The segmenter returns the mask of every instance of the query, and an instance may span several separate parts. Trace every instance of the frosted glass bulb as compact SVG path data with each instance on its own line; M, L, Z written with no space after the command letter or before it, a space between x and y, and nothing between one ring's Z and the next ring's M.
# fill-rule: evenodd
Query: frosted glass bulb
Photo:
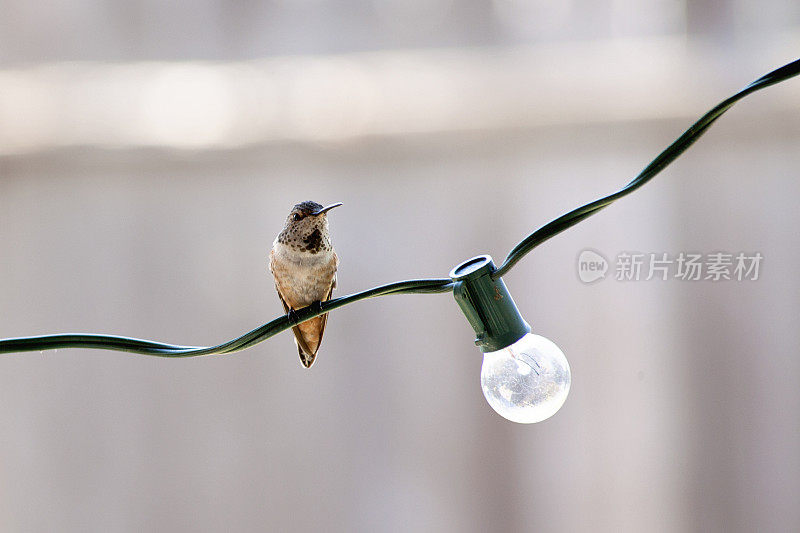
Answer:
M528 333L513 344L501 350L485 353L481 373L481 383L484 396L492 408L500 415L511 421L521 423L532 423L545 420L557 412L565 401L569 391L571 379L570 369L566 358L558 346L545 337Z

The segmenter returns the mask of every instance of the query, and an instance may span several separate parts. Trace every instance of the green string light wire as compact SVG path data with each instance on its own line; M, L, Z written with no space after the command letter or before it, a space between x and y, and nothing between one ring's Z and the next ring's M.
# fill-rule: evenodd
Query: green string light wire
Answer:
M619 191L575 209L555 219L532 233L517 245L508 255L504 262L492 275L493 279L501 278L523 257L537 246L609 205L615 201L633 192L648 182L676 159L704 134L712 124L738 101L751 93L786 80L800 74L800 58L763 76L720 103L700 118L675 141L662 152L629 183Z
M173 345L147 340L108 335L86 334L62 334L4 339L0 340L0 353L7 353L65 348L89 348L122 351L155 356L176 358L226 354L243 350L261 342L301 322L356 301L389 294L428 293L451 292L453 282L448 278L403 281L387 284L357 293L329 300L316 309L312 306L297 310L293 321L287 316L280 317L233 340L211 347L202 347Z
M8 353L66 348L89 348L122 351L162 357L188 357L227 354L243 350L261 342L301 322L363 299L393 294L418 294L452 292L454 282L449 278L434 278L395 282L327 301L318 306L313 306L298 310L293 320L286 316L278 318L233 340L211 347L181 346L140 339L108 335L84 334L66 334L0 339L0 353ZM553 220L530 234L511 251L503 263L491 276L496 279L504 275L529 252L547 240L603 209L615 201L633 192L649 181L676 159L707 131L710 126L739 100L752 93L800 74L800 58L768 73L717 105L703 116L662 152L629 183L618 191L573 210Z

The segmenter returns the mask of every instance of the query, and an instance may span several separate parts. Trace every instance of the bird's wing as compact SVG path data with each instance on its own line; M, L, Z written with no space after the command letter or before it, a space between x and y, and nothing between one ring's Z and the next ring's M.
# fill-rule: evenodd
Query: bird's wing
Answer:
M327 323L328 313L323 314L318 317L321 321L319 332L319 340L317 346L317 351L321 344L323 336ZM334 279L328 292L323 302L329 301L331 299L333 290L336 285L336 279L334 275ZM314 358L316 355L316 351L313 356ZM312 360L313 363L313 357Z
M270 272L274 275L273 267L274 249L275 248L271 249L269 255L268 268Z
M338 255L334 252L333 251L334 265L334 273L331 291L337 287L337 273L338 269L339 261ZM330 293L328 298L329 300L330 298Z
M311 350L307 344L303 333L299 327L299 325L292 326L292 331L296 340L299 354L301 361L306 368L310 367L314 360L316 353ZM287 314L292 309L285 301L276 284L276 291L283 306Z
M336 270L338 270L339 261L338 257L334 251L333 255L334 261L334 274L332 282L329 290L328 291L327 295L323 301L328 301L331 299L333 290L337 287L337 275ZM322 319L319 334L319 341L318 348L321 344L323 335L327 322L328 313L323 314L319 317Z

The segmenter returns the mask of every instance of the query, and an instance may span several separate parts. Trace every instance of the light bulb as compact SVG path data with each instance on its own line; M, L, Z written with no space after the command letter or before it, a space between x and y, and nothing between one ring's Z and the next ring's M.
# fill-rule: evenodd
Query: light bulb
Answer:
M564 403L570 388L571 376L568 361L556 344L543 336L527 333L514 343L500 350L485 353L481 373L481 384L484 396L490 405L498 414L511 421L519 423L533 423L543 421L556 413Z

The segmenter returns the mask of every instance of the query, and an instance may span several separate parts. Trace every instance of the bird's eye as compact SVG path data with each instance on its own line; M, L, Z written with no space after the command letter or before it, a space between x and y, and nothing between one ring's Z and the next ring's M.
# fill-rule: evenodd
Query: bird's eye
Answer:
M296 222L300 220L302 218L299 213L294 213L292 217L292 220Z

